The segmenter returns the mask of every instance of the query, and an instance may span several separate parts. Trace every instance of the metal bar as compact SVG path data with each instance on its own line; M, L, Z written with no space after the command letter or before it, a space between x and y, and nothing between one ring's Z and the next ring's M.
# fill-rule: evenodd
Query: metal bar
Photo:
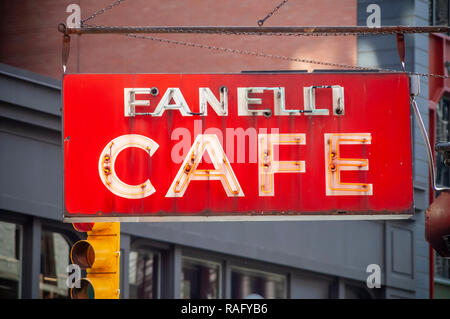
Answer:
M23 251L22 256L24 256L22 263L23 267L22 270L22 276L20 284L21 298L30 299L34 299L39 298L40 294L39 279L41 260L41 249L42 227L41 221L37 218L32 218L29 223L25 224L23 230Z
M438 187L436 183L435 164L433 154L427 132L425 127L416 102L415 100L415 96L411 95L411 103L417 120L419 124L419 127L423 136L427 152L430 177L432 187L435 191L439 191L450 190L450 187Z
M450 26L385 26L377 28L358 26L287 26L265 27L239 26L145 26L100 26L86 25L80 28L67 28L68 34L94 34L117 33L194 33L201 34L228 33L232 34L241 33L246 33L258 35L274 33L287 34L301 34L310 35L326 33L331 34L358 34L409 33L445 33L450 32Z

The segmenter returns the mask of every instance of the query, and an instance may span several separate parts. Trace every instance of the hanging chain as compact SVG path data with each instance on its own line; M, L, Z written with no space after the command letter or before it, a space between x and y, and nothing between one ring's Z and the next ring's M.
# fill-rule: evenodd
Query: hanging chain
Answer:
M334 67L348 69L367 71L375 71L393 73L406 73L410 75L416 75L428 77L429 76L442 79L449 78L449 76L438 75L434 74L411 72L404 72L399 70L370 67L364 67L346 64L327 62L301 58L297 58L252 51L213 46L209 45L176 40L165 39L156 37L133 34L126 34L126 36L140 39L144 39L158 42L178 45L197 48L205 49L233 54L246 55L287 61L294 62Z
M266 15L266 17L257 21L258 26L262 26L267 19L268 19L276 12L285 4L289 1L288 0L284 0L270 12Z
M105 11L109 10L125 1L126 0L119 0L115 2L110 4L107 6L93 13L92 15L85 19L81 20L81 26L83 26L84 22L85 22L94 18L99 15L103 14Z
M88 30L92 33L125 33L126 36L160 42L224 52L245 55L303 63L320 65L341 68L365 71L377 71L393 73L406 73L410 75L428 76L443 79L450 78L450 76L412 72L405 72L397 70L372 67L364 67L345 64L319 61L302 58L296 58L246 50L233 49L183 41L166 39L149 36L143 36L127 32L152 33L179 33L202 34L235 35L260 36L339 36L362 35L383 35L403 33L428 33L431 31L421 30L419 26L416 30L372 30L368 31L360 30L348 32L341 32L334 30L323 30L323 32L317 31L320 27L314 27L303 29L303 31L287 32L264 32L252 30L241 31L221 29L222 27L211 28L209 29L189 27L178 28L156 27L123 27L99 25L85 25L84 22L88 21L121 4L124 0L118 0L95 12L90 16L82 20L80 30L84 32ZM260 26L283 6L289 1L284 0L262 19L258 20L258 26Z

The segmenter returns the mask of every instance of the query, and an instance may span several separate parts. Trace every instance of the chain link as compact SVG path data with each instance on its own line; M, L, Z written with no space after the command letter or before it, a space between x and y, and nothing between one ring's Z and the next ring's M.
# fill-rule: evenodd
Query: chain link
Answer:
M268 19L276 12L285 4L289 1L288 0L284 0L270 12L266 15L266 17L257 21L258 26L262 26L267 19Z
M232 54L248 55L252 56L296 62L356 70L367 71L376 71L392 73L404 73L403 71L371 67L364 67L345 64L319 61L302 58L296 58L246 50L233 49L208 45L177 40L173 40L127 33L126 36L140 39L144 39L158 42L193 47L224 52ZM268 32L249 31L247 32L241 31L209 30L204 30L184 28L173 28L161 28L172 33L205 34L232 35L263 36L334 36L369 35L389 35L398 34L398 31L378 31L366 32L362 31L352 32ZM106 32L114 32L118 28L129 28L136 32L145 31L146 27L122 27L99 25L84 25L84 22L91 20L125 1L126 0L119 0L95 12L86 19L81 20L81 28L89 28ZM289 0L283 0L279 5L274 8L265 18L258 20L258 25L262 27L263 23L282 7ZM410 75L428 76L443 79L450 78L449 76L424 73L410 72L404 72ZM410 32L414 34L419 32Z
M126 0L119 0L115 2L110 4L107 6L93 13L92 15L85 19L81 20L81 26L83 26L84 22L85 22L94 18L99 15L103 14L105 11L109 10L125 1Z
M265 53L246 50L234 49L209 45L176 40L165 39L156 37L133 34L126 34L126 36L140 39L144 39L158 42L178 45L224 52L232 54L236 54L253 56L274 59L310 64L334 67L348 69L366 71L375 71L391 73L406 73L410 75L417 75L427 77L432 77L444 79L449 78L449 76L440 75L424 73L410 72L404 72L399 70L370 67L364 67L338 63L326 62L302 58L296 58L278 55L269 54Z

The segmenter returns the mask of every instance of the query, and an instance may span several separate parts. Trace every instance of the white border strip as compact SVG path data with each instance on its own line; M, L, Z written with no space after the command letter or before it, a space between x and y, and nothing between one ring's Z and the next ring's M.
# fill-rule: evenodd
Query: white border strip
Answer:
M328 220L332 221L349 220L399 220L408 219L414 215L410 214L392 215L381 214L377 215L372 215L307 215L285 216L247 216L249 215L241 216L153 216L131 217L100 217L96 216L76 217L64 217L63 222L68 223L102 222L206 222L216 222L227 221L231 222L242 221L315 221Z

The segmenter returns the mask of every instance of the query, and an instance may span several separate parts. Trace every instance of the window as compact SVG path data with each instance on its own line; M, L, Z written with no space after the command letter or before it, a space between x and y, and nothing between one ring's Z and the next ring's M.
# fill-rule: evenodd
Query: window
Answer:
M435 262L435 276L439 278L444 279L450 280L450 259L441 257L435 252L435 257L436 255Z
M449 124L450 116L450 98L445 97L440 100L437 106L436 113L436 142L445 142L449 141L450 135L449 136L450 128ZM444 158L443 154L436 152L436 183L440 186L450 186L450 167L445 166L443 162Z
M149 299L158 298L159 294L160 254L149 249L143 248L131 250L129 256L129 298L134 299L138 298L141 299Z
M449 25L449 18L450 14L449 13L450 11L449 0L431 0L430 3L430 25L434 25L438 26L442 25L446 26Z
M46 299L68 298L68 289L66 281L67 279L67 267L69 264L70 245L63 235L59 233L47 231L42 231L41 244L41 262L40 285L40 297Z
M272 273L233 267L231 274L231 298L243 299L244 298L252 299L263 298L267 299L280 298L286 298L287 283L286 276Z
M13 223L3 222L0 221L0 299L14 299L20 297L21 273L21 258L22 230L21 226Z
M221 265L218 263L183 257L182 262L181 298L186 299L211 299L220 298L220 281Z
M367 292L367 290L361 287L356 286L352 285L345 285L345 299L372 299L371 295Z
M450 98L445 96L438 103L436 111L436 142L445 142L450 141ZM443 187L450 187L450 168L443 164L444 157L442 153L436 152L436 185ZM449 260L442 257L435 253L435 273L437 278L450 280L450 265Z

